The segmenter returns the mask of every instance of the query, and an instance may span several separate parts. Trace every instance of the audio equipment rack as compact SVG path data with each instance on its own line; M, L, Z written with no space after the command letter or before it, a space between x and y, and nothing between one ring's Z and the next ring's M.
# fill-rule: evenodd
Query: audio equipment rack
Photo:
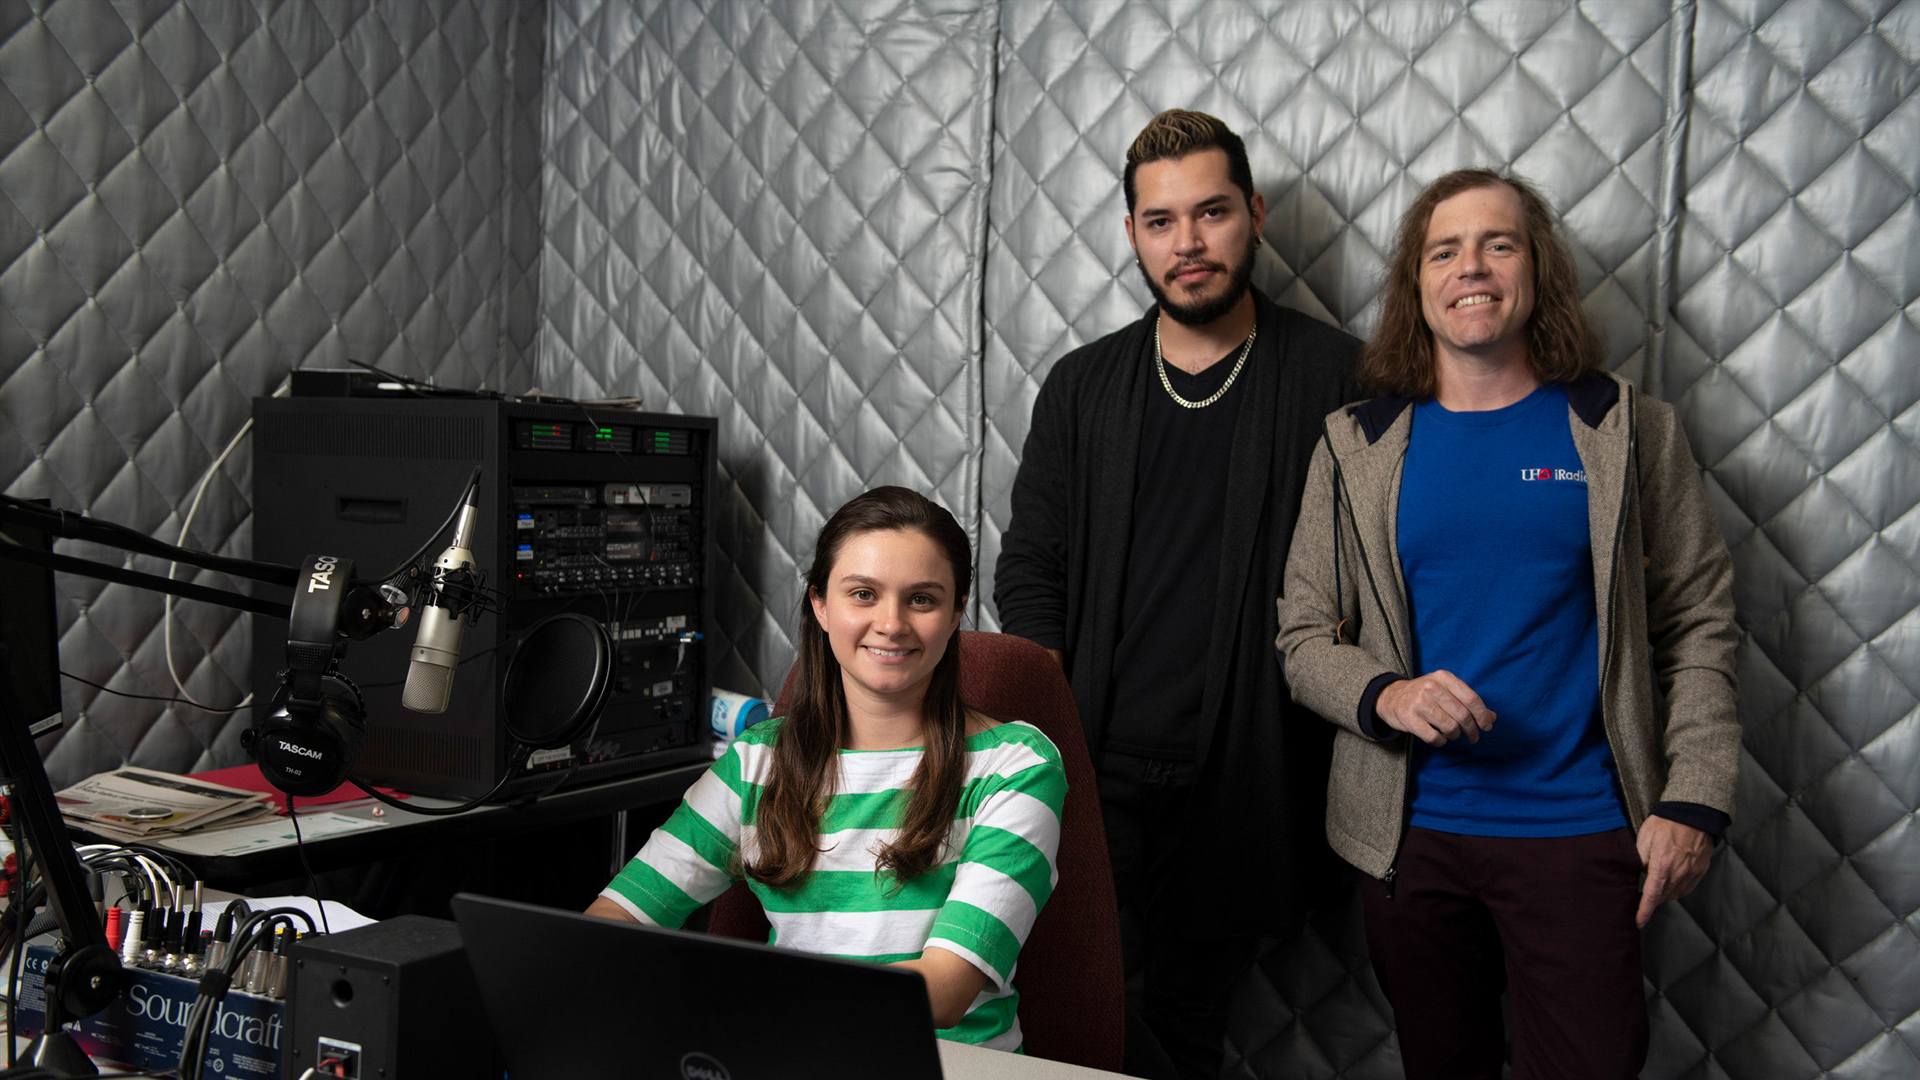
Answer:
M604 623L615 642L613 682L602 719L571 746L537 752L519 762L500 798L514 798L565 782L633 775L708 756L706 715L711 683L703 637L711 623L710 589L716 420L709 418L557 404L435 398L294 397L254 399L253 558L296 562L314 551L349 556L362 577L387 572L413 552L439 526L476 463L482 467L472 551L502 607L465 631L449 709L438 716L408 712L399 703L415 633L409 626L351 646L342 666L368 699L368 730L356 776L420 794L466 799L488 791L512 761L499 693L516 634L552 613L574 610ZM285 665L285 627L274 619L254 620L252 686L264 702Z

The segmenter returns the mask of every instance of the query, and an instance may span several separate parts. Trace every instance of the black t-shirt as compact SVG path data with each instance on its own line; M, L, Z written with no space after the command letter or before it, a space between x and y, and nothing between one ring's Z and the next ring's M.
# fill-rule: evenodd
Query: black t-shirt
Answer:
M1154 375L1143 416L1121 617L1113 665L1113 704L1103 744L1107 750L1171 760L1192 761L1196 749L1218 581L1230 451L1243 394L1244 371L1222 398L1205 408L1191 409L1174 403ZM1165 364L1166 377L1180 396L1189 401L1205 400L1226 383L1241 352L1238 347L1197 375ZM1143 362L1153 365L1151 338Z

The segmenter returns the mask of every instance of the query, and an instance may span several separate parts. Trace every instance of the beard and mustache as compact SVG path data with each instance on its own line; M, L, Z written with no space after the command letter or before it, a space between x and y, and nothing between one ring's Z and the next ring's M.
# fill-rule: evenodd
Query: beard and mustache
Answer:
M1178 262L1164 273L1163 279L1169 283L1180 270L1201 266L1227 274L1226 288L1214 297L1189 304L1174 299L1166 288L1141 264L1140 268L1143 278L1161 310L1178 323L1189 326L1198 326L1211 323L1227 314L1242 298L1249 288L1255 260L1257 233L1250 233L1245 249L1238 260L1231 265L1212 260L1192 259Z

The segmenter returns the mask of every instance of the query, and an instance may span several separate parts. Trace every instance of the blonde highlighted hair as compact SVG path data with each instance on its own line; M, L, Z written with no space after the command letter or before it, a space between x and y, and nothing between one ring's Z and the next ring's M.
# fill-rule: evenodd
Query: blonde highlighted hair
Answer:
M1227 156L1230 181L1240 188L1250 203L1254 192L1250 168L1243 140L1216 117L1197 111L1170 109L1155 116L1141 131L1128 149L1123 174L1123 185L1128 213L1133 214L1136 198L1135 175L1138 166L1155 161L1181 158L1205 149L1220 148Z

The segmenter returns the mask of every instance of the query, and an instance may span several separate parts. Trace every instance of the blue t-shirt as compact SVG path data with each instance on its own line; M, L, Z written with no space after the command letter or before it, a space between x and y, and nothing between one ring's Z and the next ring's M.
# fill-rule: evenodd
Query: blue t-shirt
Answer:
M1491 411L1451 412L1432 400L1415 406L1398 507L1397 542L1410 602L1415 673L1446 669L1465 681L1496 714L1494 726L1473 744L1461 738L1437 749L1414 743L1410 823L1437 831L1484 836L1541 837L1581 835L1626 825L1599 712L1599 650L1585 473L1571 436L1565 389L1547 384L1513 405Z

